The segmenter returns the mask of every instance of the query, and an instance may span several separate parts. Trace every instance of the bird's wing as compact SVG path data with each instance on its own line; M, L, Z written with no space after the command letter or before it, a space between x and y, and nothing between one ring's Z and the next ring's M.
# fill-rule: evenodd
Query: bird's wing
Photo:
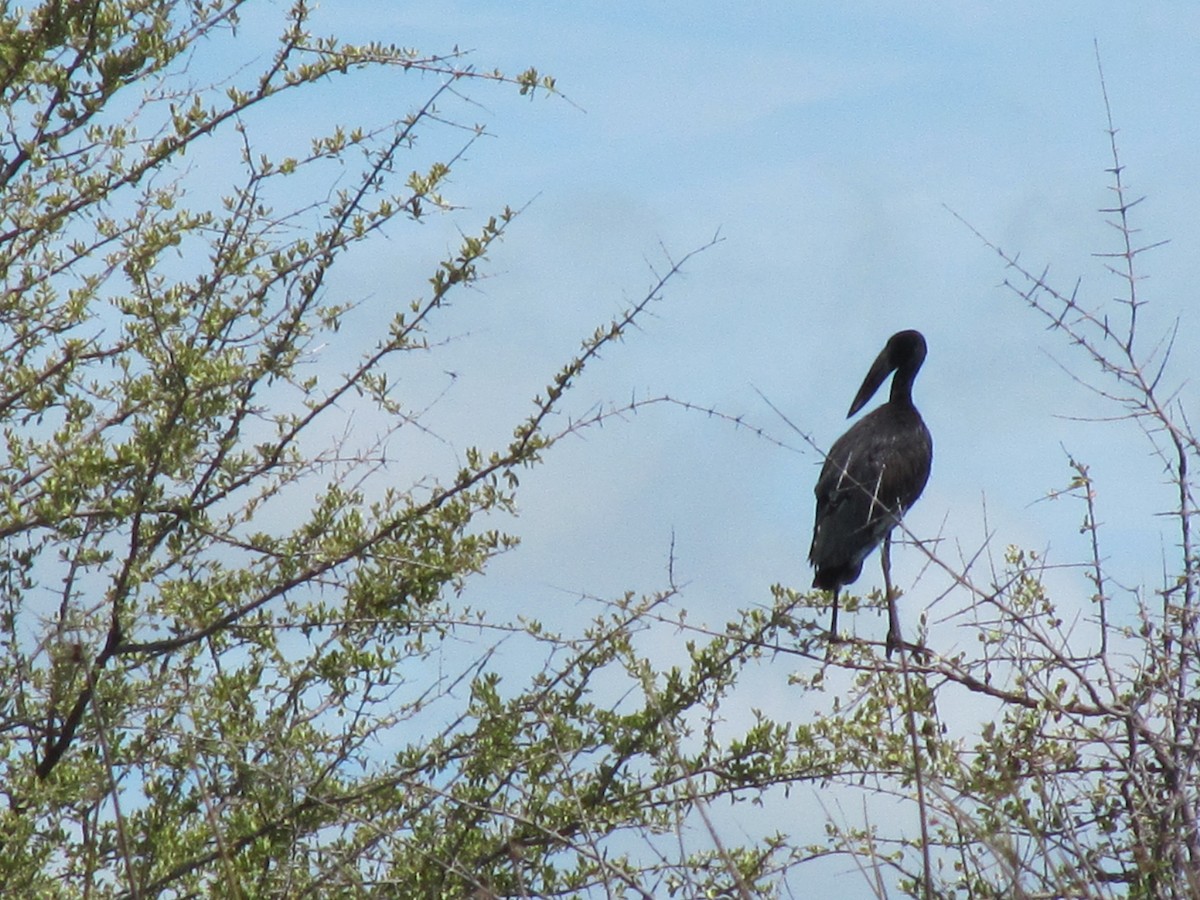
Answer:
M920 495L928 479L932 455L932 444L927 429L917 416L912 422L896 420L894 411L882 407L860 421L835 442L827 456L815 488L817 511L810 560L817 565L843 565L862 560ZM882 428L886 415L894 419Z

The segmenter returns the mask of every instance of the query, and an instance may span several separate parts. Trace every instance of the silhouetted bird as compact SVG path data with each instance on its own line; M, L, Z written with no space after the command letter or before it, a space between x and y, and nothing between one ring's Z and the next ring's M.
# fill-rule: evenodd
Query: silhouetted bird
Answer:
M849 410L848 417L858 412L894 370L889 401L865 416L835 442L828 453L816 485L816 517L809 559L815 569L814 587L833 591L831 636L837 638L838 590L859 578L864 560L882 540L886 542L892 529L922 493L931 471L933 439L912 401L912 385L928 351L924 337L914 329L894 333L872 365ZM901 642L893 603L889 595L888 655ZM888 565L886 544L884 566Z

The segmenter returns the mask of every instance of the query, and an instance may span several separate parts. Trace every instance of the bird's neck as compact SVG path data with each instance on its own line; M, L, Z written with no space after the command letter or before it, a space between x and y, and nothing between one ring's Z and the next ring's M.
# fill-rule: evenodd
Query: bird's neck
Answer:
M900 368L895 374L892 381L890 391L890 403L894 405L913 409L912 390L913 382L917 371L906 371Z

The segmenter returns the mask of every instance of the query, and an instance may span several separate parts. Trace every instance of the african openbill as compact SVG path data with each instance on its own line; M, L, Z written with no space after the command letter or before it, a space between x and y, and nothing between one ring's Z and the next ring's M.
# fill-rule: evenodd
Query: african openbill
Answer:
M833 591L831 637L837 638L838 590L859 578L864 560L882 540L884 544L882 554L889 597L889 629L886 646L888 656L900 643L899 625L890 588L890 532L921 494L930 474L932 459L932 438L912 400L912 385L927 353L926 339L916 330L906 330L894 334L873 363L847 414L852 417L868 402L890 373L894 371L889 400L856 423L834 443L827 455L815 488L816 517L809 559L815 569L814 587Z

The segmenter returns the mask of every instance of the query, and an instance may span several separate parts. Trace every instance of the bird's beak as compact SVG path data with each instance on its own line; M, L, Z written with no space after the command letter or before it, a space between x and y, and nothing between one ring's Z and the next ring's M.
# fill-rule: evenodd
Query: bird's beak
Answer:
M885 348L877 357L872 365L850 407L847 418L851 417L861 409L867 403L890 374L896 367L892 360L889 346Z

